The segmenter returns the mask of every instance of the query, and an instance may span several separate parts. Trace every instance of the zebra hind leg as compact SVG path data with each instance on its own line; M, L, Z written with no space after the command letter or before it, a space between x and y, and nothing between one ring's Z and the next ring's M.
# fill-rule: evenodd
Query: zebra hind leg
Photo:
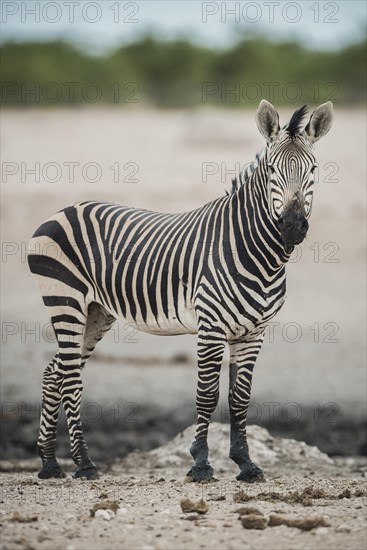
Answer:
M84 439L80 418L80 404L82 387L81 376L74 378L73 392L70 392L68 387L65 388L63 396L63 402L68 422L71 446L72 457L77 465L77 469L74 474L73 478L81 478L94 479L98 478L97 468L91 460L88 453L88 449ZM115 322L115 318L107 313L103 307L96 303L91 303L88 308L87 320L84 334L81 358L81 368L83 367L93 351L96 345L110 329Z
M87 450L82 431L80 416L80 409L82 385L80 373L84 341L87 321L87 308L84 302L71 297L53 296L44 296L44 302L49 312L58 344L59 350L54 359L46 369L43 382L43 403L38 444L38 450L43 463L43 468L39 474L39 478L62 477L63 473L55 458L56 434L57 420L60 404L62 403L65 411L71 442L72 457L78 466L88 464L88 472L84 473L85 477L96 478L96 468L87 455Z
M96 344L111 327L115 320L112 316L108 315L102 307L94 303L90 304L87 311L70 298L48 297L44 299L51 314L51 318L59 346L59 351L44 371L42 396L43 400L37 449L42 461L42 468L38 475L41 479L66 477L55 457L57 423L60 404L64 406L70 435L72 456L78 467L73 477L85 477L92 479L98 477L97 470L88 455L88 451L83 434L80 417L80 405L82 386L80 371L91 354ZM54 306L58 307L57 315L52 315L52 310ZM64 306L61 315L59 305Z
M39 435L37 443L37 449L42 461L42 468L38 475L39 479L58 478L64 478L65 474L56 460L55 452L56 446L56 434L58 417L61 401L60 385L62 379L57 371L58 359L58 353L46 368L43 375L42 394L42 407L40 423Z
M55 458L57 420L60 404L64 407L70 438L72 458L78 467L73 477L85 477L89 479L94 479L98 477L97 470L89 456L83 433L80 414L80 410L82 390L81 369L91 354L96 344L113 324L114 319L100 306L92 303L88 309L84 303L71 298L53 296L43 298L50 313L52 323L59 346L59 351L54 359L46 369L43 382L43 403L38 444L38 451L44 464L39 475L41 479L52 477L63 477L63 473Z

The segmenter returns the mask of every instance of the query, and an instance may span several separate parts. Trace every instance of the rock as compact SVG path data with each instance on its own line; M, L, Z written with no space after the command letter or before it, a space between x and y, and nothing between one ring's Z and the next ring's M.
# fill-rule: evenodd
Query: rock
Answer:
M254 495L248 493L242 489L233 495L233 500L238 503L247 502L254 500L276 502L283 501L289 503L300 503L306 506L311 506L313 502L313 499L321 499L332 498L324 490L312 486L308 486L301 491L302 492L296 491L278 492L270 491L258 492Z
M316 447L309 446L305 443L291 439L279 438L273 438L265 428L252 425L247 428L247 436L252 460L263 467L286 463L291 467L294 463L299 468L308 468L317 467L321 464L334 464L333 460ZM179 434L166 444L149 452L140 455L152 468L165 468L175 466L184 468L192 462L189 449L195 437L196 426L192 425ZM230 467L234 467L229 460L228 455L230 436L230 425L214 422L210 425L208 442L210 450L210 460L214 463L217 470L227 472Z
M324 536L329 534L329 529L326 527L317 527L313 532L314 534Z
M273 527L281 525L285 525L289 527L294 527L305 531L309 531L316 528L321 527L328 527L329 525L322 516L316 515L312 516L308 516L298 517L294 518L277 514L271 514L269 520L269 526Z
M183 499L182 499L180 503L182 511L186 513L196 512L200 514L204 514L207 513L208 509L209 509L207 504L202 498L199 502L194 502L187 498Z
M107 509L99 509L95 512L94 517L98 519L102 519L107 521L111 520L114 516L115 515L111 510Z
M112 515L116 514L116 513L119 508L119 503L116 501L105 500L95 504L90 511L92 517L96 515L97 511L102 510L104 510L111 511Z
M12 518L11 516L11 521L21 523L29 523L38 521L38 516L36 515L28 516L24 516L20 514L16 511L17 512L14 512Z
M244 515L240 517L241 522L243 527L247 529L253 529L262 530L266 528L267 524L267 520L265 516L258 514L247 514L249 515Z

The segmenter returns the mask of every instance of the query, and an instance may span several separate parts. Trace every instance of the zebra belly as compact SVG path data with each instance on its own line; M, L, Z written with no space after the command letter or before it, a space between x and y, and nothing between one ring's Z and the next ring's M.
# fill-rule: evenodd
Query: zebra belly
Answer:
M139 331L156 335L170 335L197 334L197 324L195 312L193 307L180 304L177 310L169 310L167 315L160 314L156 317L151 314L144 318L138 313L135 317L128 312L124 315L119 312L102 301L98 302L112 315L117 319L134 327Z

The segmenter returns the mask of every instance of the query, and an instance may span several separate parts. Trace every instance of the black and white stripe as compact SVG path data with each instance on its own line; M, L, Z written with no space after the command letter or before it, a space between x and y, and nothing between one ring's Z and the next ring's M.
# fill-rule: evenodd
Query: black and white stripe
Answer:
M246 438L246 417L251 391L252 372L261 345L266 324L278 311L285 299L285 265L290 256L289 244L279 227L279 219L287 214L285 228L289 220L290 206L297 195L305 212L311 203L313 179L310 175L316 163L312 151L314 141L327 131L322 125L331 108L324 105L315 111L304 133L298 128L305 110L295 114L289 125L282 129L276 128L275 109L264 100L258 109L257 120L259 128L267 140L267 146L232 186L232 192L194 211L177 214L165 214L103 202L85 201L66 208L41 225L32 238L28 260L51 318L60 349L45 371L43 383L43 401L38 448L44 465L39 477L60 477L64 475L55 458L56 425L61 402L65 409L71 441L72 456L78 467L76 477L96 477L96 470L88 455L80 421L81 369L99 341L118 318L134 323L139 331L162 335L198 333L197 434L191 450L195 463L188 474L195 480L211 479L213 471L208 461L207 435L210 418L218 401L220 372L225 344L230 346L230 365L231 456L241 468L238 479L251 480L262 476L261 471L249 459Z

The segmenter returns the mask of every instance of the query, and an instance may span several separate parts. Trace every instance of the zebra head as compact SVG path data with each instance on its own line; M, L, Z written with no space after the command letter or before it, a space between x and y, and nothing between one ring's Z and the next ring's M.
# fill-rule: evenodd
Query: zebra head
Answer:
M313 112L307 125L302 132L301 128L302 122L307 110L305 106L295 112L290 121L281 129L279 125L279 116L274 106L265 100L261 100L256 115L256 121L260 132L267 142L264 158L267 171L267 192L270 215L278 227L287 253L291 253L295 245L303 242L309 227L308 220L311 213L314 182L317 163L313 152L314 144L329 131L333 120L333 107L331 102L324 103Z

